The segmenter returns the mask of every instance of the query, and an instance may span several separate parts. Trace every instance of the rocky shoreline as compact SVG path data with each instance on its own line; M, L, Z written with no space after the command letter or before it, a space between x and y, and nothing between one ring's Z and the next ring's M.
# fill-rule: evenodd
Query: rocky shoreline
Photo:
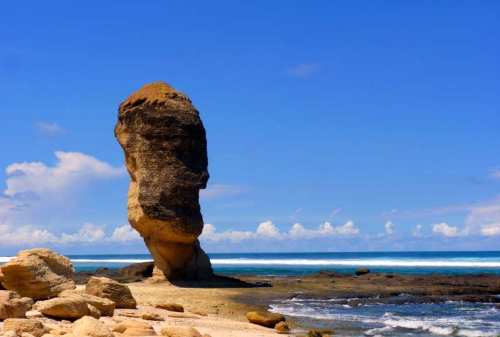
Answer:
M235 277L215 276L208 280L170 282L153 276L153 263L136 264L120 269L99 269L94 272L73 273L71 264L68 259L48 250L41 249L21 252L16 258L1 267L0 282L9 290L0 290L0 326L3 336L40 337L50 337L59 335L108 337L115 336L150 336L154 335L173 336L274 336L280 333L288 333L293 336L302 336L310 331L309 336L329 336L332 332L311 331L315 326L303 326L299 321L289 317L274 315L267 311L272 303L293 299L336 299L337 303L344 304L354 308L374 303L402 304L415 303L443 303L449 301L458 301L478 303L492 303L500 307L500 275L494 275L407 275L372 273L366 270L351 275L332 272L324 272L303 276L270 277L258 276L245 276Z

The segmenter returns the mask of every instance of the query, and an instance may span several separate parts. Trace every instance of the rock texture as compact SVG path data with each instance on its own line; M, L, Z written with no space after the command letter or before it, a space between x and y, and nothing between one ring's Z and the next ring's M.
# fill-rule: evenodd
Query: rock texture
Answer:
M58 319L74 320L86 316L100 316L100 312L96 308L89 304L83 299L71 298L53 298L53 299L42 301L37 302L34 307L35 309L39 311L46 316L53 318Z
M113 329L114 333L115 331L124 335L133 336L155 336L157 335L153 328L151 324L145 322L139 321L130 320L128 321L119 322Z
M77 337L112 337L114 336L108 327L105 326L105 324L97 319L87 316L85 316L78 320L73 324L72 331L73 335Z
M23 318L26 316L26 312L30 310L33 304L33 300L30 298L22 298L16 293L12 291L0 290L0 321L10 318Z
M278 323L285 321L285 317L283 315L269 312L267 311L251 311L253 312L248 312L246 316L249 322L266 327L270 328L274 328Z
M3 328L4 333L10 331L16 332L16 335L20 336L25 333L27 333L35 337L40 337L48 332L43 323L37 320L33 319L11 318L13 319L8 319L4 321Z
M71 261L67 258L48 249L32 249L19 252L17 256L2 266L1 271L3 275L2 280L2 284L6 289L15 291L23 297L29 297L35 299L45 299L57 296L61 291L75 288L75 284L72 278L74 271Z
M63 292L59 294L59 297L64 298L68 298L80 300L84 301L94 307L97 308L102 316L113 316L116 305L115 302L109 299L95 296L85 293L73 290L63 291Z
M114 302L117 308L132 309L136 309L137 303L128 287L113 280L105 277L91 277L88 282L85 289L86 293L94 296L103 298L108 299Z
M166 326L161 329L161 334L162 336L171 337L202 337L202 336L199 331L194 328L190 327L180 326Z
M208 170L207 147L205 130L198 113L188 97L162 81L146 85L122 102L119 108L118 122L115 129L115 135L124 150L126 165L131 177L128 199L129 222L140 233L153 256L155 264L168 279L206 279L212 275L211 265L207 256L200 247L198 238L203 228L203 221L199 204L199 190L205 188L209 177Z

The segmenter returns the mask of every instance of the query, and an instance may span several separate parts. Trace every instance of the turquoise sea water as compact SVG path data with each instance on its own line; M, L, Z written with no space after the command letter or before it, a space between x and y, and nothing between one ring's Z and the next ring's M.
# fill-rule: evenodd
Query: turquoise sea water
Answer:
M208 254L217 273L232 274L285 275L301 275L326 270L349 273L360 267L368 267L371 271L419 274L437 273L444 274L476 274L483 273L500 274L500 251L495 252L375 252L351 253L347 252L331 253L260 253L250 254L246 253L220 254ZM151 256L147 254L133 254L129 255L70 255L77 270L94 270L101 267L118 268L137 262L151 261ZM0 258L0 262L6 258Z
M379 337L408 336L419 337L452 336L477 337L500 337L500 311L498 303L485 303L479 304L458 302L434 303L417 303L389 304L375 301L359 306L350 306L349 301L354 299L328 298L292 298L273 302L269 305L271 310L285 314L308 325L335 329L338 336L368 336ZM263 275L302 275L323 270L351 273L360 267L368 267L371 271L397 273L424 274L434 273L454 275L467 274L495 274L500 276L500 252L387 252L365 253L269 253L247 254L209 254L216 273L232 275L250 274ZM137 262L151 261L150 255L76 255L70 256L77 270L94 270L101 267L118 268ZM9 257L0 257L0 263L6 261Z

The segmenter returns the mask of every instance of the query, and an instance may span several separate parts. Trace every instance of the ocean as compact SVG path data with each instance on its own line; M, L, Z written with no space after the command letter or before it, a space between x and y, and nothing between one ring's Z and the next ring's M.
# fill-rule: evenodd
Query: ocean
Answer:
M374 302L353 307L345 303L353 299L332 298L322 299L312 298L292 298L271 303L270 309L292 317L306 325L336 329L336 336L371 336L375 337L396 336L430 337L435 336L492 337L500 336L500 310L497 303L468 303L460 302L391 304ZM261 275L266 276L303 275L323 270L350 273L361 267L366 267L375 272L413 274L429 274L433 273L453 275L474 274L500 274L500 251L495 252L404 252L348 253L259 253L209 254L215 271L220 274L233 275ZM151 261L150 254L137 254L135 255L69 255L78 271L91 271L102 267L119 268L132 263ZM0 263L7 261L9 257L0 257Z

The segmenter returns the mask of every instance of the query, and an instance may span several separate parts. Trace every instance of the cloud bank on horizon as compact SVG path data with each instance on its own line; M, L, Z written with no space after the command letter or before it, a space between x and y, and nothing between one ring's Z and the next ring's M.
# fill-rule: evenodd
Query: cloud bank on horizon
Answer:
M19 214L30 212L31 208L48 200L69 195L83 185L95 184L103 180L126 179L126 175L123 167L116 167L85 153L57 151L55 155L56 161L52 166L41 162L25 162L9 164L6 169L6 187L0 199L0 247L15 248L46 245L62 248L78 245L89 247L102 245L115 246L135 244L140 247L142 243L141 236L127 224L117 224L113 226L97 225L95 220L75 225L73 231L67 232L54 227L46 226L44 218L35 223L27 224L18 222ZM419 240L424 243L428 238L450 240L468 240L481 237L490 238L500 236L500 196L496 199L472 205L443 208L435 212L440 214L452 211L463 210L467 213L462 227L451 225L446 222L425 225L417 224L406 236L398 232L398 226L392 221L387 221L379 233L366 233L351 220L335 225L330 221L325 221L315 228L310 228L298 222L293 223L288 229L283 229L271 220L262 221L255 229L238 230L227 227L220 231L214 224L206 223L200 239L203 244L215 250L224 242L229 249L237 250L241 243L245 241L245 250L252 251L252 247L263 249L262 243L272 247L276 244L287 243L284 247L290 249L294 242L300 242L303 250L306 243L312 248L316 248L315 242L332 242L332 248L341 241L358 242L352 249L362 250L366 243L380 241L385 245L392 241ZM230 198L246 190L236 185L214 184L201 194L202 199L218 198L224 196ZM328 218L333 218L342 212L336 208ZM297 209L290 218L296 219L303 209ZM59 199L57 207L65 202L65 198ZM398 210L390 213L397 218Z

